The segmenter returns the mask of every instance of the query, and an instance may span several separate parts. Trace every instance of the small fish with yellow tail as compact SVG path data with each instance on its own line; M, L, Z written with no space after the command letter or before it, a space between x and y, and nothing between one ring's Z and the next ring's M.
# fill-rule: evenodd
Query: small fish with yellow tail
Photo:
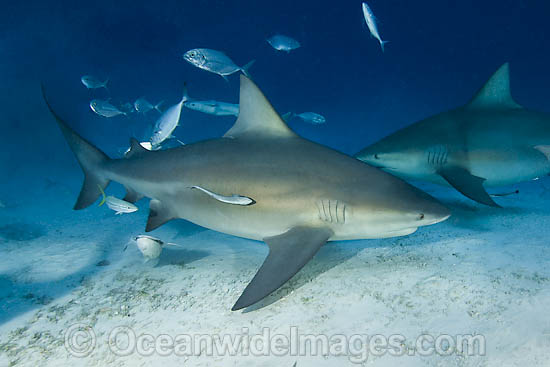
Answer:
M98 206L105 204L109 207L108 208L114 211L116 215L121 215L126 213L130 213L134 212L138 210L137 206L131 203L121 199L119 199L113 196L106 196L106 195L102 187L98 185L98 187L102 195L102 199Z

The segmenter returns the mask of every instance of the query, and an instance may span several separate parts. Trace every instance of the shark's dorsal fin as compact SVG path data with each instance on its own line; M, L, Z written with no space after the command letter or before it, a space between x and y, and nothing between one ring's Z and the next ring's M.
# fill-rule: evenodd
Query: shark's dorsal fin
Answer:
M233 126L224 136L235 138L243 136L252 137L295 137L296 135L286 124L281 118L261 91L247 76L240 75L240 83L239 114L237 120Z
M505 63L496 71L470 102L466 107L473 108L509 108L516 109L522 107L514 101L511 95L510 82L509 63Z

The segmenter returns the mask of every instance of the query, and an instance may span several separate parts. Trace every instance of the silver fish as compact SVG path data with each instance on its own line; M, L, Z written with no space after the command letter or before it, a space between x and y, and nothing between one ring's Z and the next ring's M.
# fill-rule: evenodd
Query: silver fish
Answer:
M238 116L239 112L239 105L211 100L205 101L196 101L188 101L184 103L184 107L193 110L213 115L220 116L227 116L229 115Z
M101 116L109 118L120 115L127 115L127 113L119 109L113 105L109 102L104 100L94 99L89 104L92 111Z
M366 2L363 2L362 5L363 14L367 25L372 36L379 41L382 51L383 53L384 51L384 45L390 41L383 41L380 36L376 22L376 18L374 14Z
M292 118L297 117L301 119L306 122L314 124L324 124L326 121L325 117L319 114L312 112L304 112L299 114L295 114L295 113L290 112L282 116L283 120L286 121L290 121Z
M289 52L302 46L298 41L290 37L278 34L276 34L267 39L267 42L276 50Z
M137 211L138 207L131 203L121 199L119 199L113 196L106 196L106 195L102 187L98 185L100 191L102 196L102 199L99 206L106 204L110 210L114 210L116 215L121 215L125 213L131 213Z
M85 75L81 77L81 82L89 89L94 89L103 88L107 89L107 84L109 80L110 79L106 79L106 80L102 82L93 76L89 75Z
M155 149L163 142L167 139L171 137L173 132L176 128L178 126L181 115L181 111L184 103L188 100L187 90L185 86L183 96L181 101L167 109L159 118L156 122L154 128L153 134L150 139L153 149Z
M181 246L176 244L170 243L166 243L158 238L152 236L144 235L139 235L133 238L139 250L142 254L144 256L145 262L152 260L157 259L160 255L164 246L174 246L179 247Z
M184 60L199 68L219 75L227 80L227 76L235 73L241 71L249 77L248 70L256 60L249 61L249 63L242 67L237 66L229 57L222 52L210 49L202 48L188 50L183 56Z
M143 97L139 97L134 103L134 107L137 112L144 113L144 114L154 109L161 113L160 107L164 102L165 101L161 101L155 105L153 105Z
M255 200L245 196L234 194L227 196L215 193L199 186L192 186L191 189L197 189L201 191L211 197L221 202L229 204L246 206L256 204Z

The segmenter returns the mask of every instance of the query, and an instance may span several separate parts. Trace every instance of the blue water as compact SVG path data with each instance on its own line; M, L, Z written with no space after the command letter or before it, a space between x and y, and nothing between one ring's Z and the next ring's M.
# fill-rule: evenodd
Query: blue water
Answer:
M76 162L42 99L40 88L42 83L52 105L75 130L114 158L127 148L129 137L147 140L158 114L154 111L144 115L133 114L129 117L102 118L91 111L88 104L92 98L108 98L117 103L132 102L143 95L152 103L165 99L167 106L179 102L186 82L191 97L237 103L239 86L237 74L228 77L229 83L217 75L196 68L183 60L182 55L187 50L200 47L222 50L239 65L256 60L249 73L280 113L314 111L326 117L326 125L311 125L295 119L289 125L302 136L351 155L396 130L431 115L465 104L503 62L510 62L512 93L516 101L529 109L550 112L550 52L548 47L550 2L541 0L493 0L433 1L373 0L369 3L377 17L382 38L389 41L383 53L365 25L359 1L100 1L43 1L5 2L0 13L0 96L2 136L0 160L0 199L6 206L3 210L23 206L27 216L19 221L55 227L48 220L48 206L62 214L69 210L78 193L81 176ZM179 140L190 143L223 135L233 124L234 117L216 117L184 109L180 126L174 131ZM276 32L298 39L302 47L287 54L273 50L265 40ZM109 90L87 90L79 80L85 73L109 80ZM96 265L92 264L64 280L72 288L82 274L87 274ZM7 305L1 322L7 322L21 312ZM0 290L13 286L8 274L0 274ZM45 186L60 184L66 189L50 194ZM73 220L93 222L91 214ZM49 298L67 292L55 290ZM41 287L39 283L20 287ZM3 218L15 219L5 212Z

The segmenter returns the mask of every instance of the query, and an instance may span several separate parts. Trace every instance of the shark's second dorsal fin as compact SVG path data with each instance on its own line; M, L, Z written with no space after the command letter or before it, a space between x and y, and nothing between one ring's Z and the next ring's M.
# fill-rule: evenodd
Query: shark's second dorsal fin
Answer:
M254 137L295 137L296 135L286 124L281 118L261 91L248 77L241 75L240 80L239 114L237 120L233 126L224 136L234 138L243 136Z
M470 102L466 107L473 108L509 108L516 109L522 107L514 101L511 95L510 80L509 63L505 63L496 71Z
M128 152L124 154L126 158L130 158L135 157L148 153L149 151L142 146L139 141L134 138L130 138L130 148Z

